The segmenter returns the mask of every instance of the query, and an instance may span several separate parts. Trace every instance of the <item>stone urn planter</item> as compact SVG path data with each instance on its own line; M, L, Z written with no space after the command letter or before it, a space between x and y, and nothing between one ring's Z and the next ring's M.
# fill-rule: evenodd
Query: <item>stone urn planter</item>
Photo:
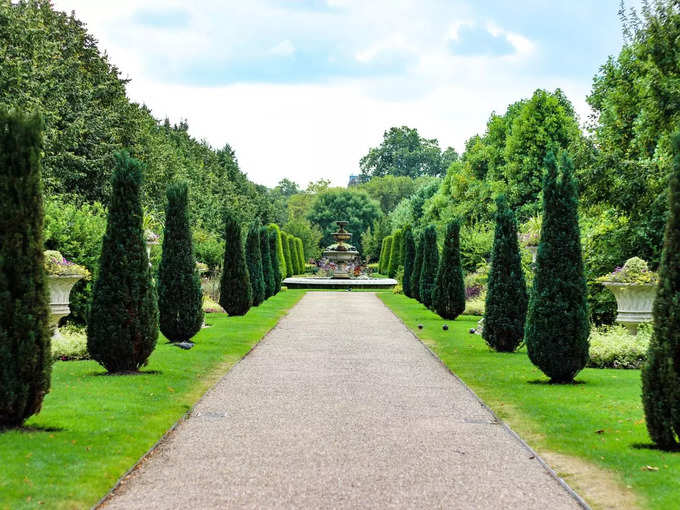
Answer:
M526 248L532 256L532 263L536 262L538 247L537 245L527 245Z
M655 284L620 283L616 282L603 282L601 283L614 294L617 302L617 321L630 329L633 334L637 334L637 329L639 324L652 321L652 309L657 289Z
M60 334L58 328L58 323L60 319L70 314L70 293L74 285L80 280L84 278L84 274L66 274L62 275L48 275L48 280L50 303L50 327L53 332L52 338L60 338Z
M149 261L149 266L152 266L150 258L152 246L159 245L159 236L150 230L146 230L144 233L144 237L147 254L147 257Z

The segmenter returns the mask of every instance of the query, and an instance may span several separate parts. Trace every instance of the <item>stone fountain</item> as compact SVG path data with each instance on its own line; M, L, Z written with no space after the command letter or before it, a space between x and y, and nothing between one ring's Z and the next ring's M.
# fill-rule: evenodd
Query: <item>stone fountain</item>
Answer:
M355 247L346 243L351 239L352 234L346 231L344 227L348 226L348 221L337 221L338 231L332 234L336 243L330 246L323 252L323 256L336 265L336 269L333 275L333 279L345 279L350 278L349 269L350 264L358 260L359 254Z

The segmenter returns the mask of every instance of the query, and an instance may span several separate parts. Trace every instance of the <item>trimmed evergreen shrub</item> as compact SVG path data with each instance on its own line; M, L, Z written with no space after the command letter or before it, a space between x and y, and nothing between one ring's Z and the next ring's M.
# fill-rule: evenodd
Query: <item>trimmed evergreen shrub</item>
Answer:
M51 355L47 285L43 264L43 206L41 176L42 118L37 114L29 116L0 109L0 200L3 210L0 216L0 427L19 426L30 416L39 412L45 395L50 391Z
M297 247L300 263L300 273L304 273L305 269L306 261L304 253L304 246L302 241L300 238L296 238L296 241Z
M405 232L403 237L404 255L404 268L402 284L404 294L408 297L413 298L414 294L411 287L416 251L416 247L413 233L409 227Z
M680 435L680 249L680 131L673 138L674 157L669 190L669 213L665 229L664 242L659 273L659 283L653 309L653 333L648 352L647 361L642 370L642 398L648 431L651 438L662 449L676 449L680 446L678 442Z
M277 257L279 264L279 272L281 279L285 278L287 272L286 261L284 257L284 251L282 241L282 235L279 226L271 222L268 226L269 229L275 233L276 239L276 249ZM280 290L280 285L278 286L279 290Z
M231 316L240 316L246 314L253 304L252 287L242 241L241 228L235 217L228 211L225 215L225 250L222 275L220 285L220 296L219 305Z
M436 313L445 319L453 320L465 311L465 289L460 254L460 223L454 220L447 224L446 236L444 240L442 256L440 260L432 296L432 303Z
M289 251L291 255L292 275L299 274L299 269L300 263L294 236L289 234L287 238L288 243Z
M420 295L422 304L429 308L433 305L434 292L439 264L439 256L437 242L436 230L434 226L430 225L425 230L423 234L422 262L419 285L420 287Z
M485 307L483 337L487 344L496 351L505 352L514 352L523 340L528 298L522 265L515 216L504 195L499 195L496 202L497 206L495 231Z
M385 243L385 250L384 259L381 259L381 263L380 274L387 275L390 263L390 260L392 244L393 236L387 236L384 241Z
M381 242L381 247L378 262L378 267L377 272L383 274L382 271L383 266L386 255L385 254L387 242L387 237L384 237Z
M268 229L268 239L270 246L270 252L272 272L272 279L274 286L273 296L279 293L281 289L282 279L282 275L280 271L281 266L278 257L280 245L280 233L276 230L272 229L270 225Z
M170 184L167 189L167 199L162 256L158 271L158 301L160 330L170 342L182 342L190 340L201 328L203 321L203 297L200 279L194 255L188 208L188 185L184 182Z
M253 306L258 306L265 300L265 284L264 280L262 258L260 246L260 223L257 219L251 226L248 232L246 242L246 248L245 253L249 271L252 290Z
M420 279L422 270L423 252L423 236L421 233L415 240L415 258L414 258L412 275L410 281L410 290L413 298L422 303L420 292Z
M583 266L578 217L577 187L573 175L573 166L570 158L563 153L559 170L555 155L551 150L545 158L546 171L543 188L543 217L534 278L534 283L530 298L525 329L525 339L529 356L532 362L554 382L563 383L571 382L586 365L588 360L590 325L587 312L587 292Z
M293 262L292 255L290 248L289 235L285 232L281 230L281 238L284 256L285 264L286 262L286 276L289 277L293 276L294 272Z
M260 227L260 250L262 259L263 275L265 290L265 299L267 299L275 294L275 286L270 249L269 229L266 227Z
M387 270L387 275L391 278L395 277L400 266L403 266L403 259L399 257L402 253L402 240L403 234L401 230L396 230L392 237L390 251L389 264Z
M152 278L144 240L143 223L143 212L141 203L142 163L123 152L115 153L116 166L112 178L112 192L109 206L106 232L103 239L98 275L94 284L90 317L88 323L88 350L93 358L110 372L136 371L146 364L155 347L158 335L158 309L156 291Z

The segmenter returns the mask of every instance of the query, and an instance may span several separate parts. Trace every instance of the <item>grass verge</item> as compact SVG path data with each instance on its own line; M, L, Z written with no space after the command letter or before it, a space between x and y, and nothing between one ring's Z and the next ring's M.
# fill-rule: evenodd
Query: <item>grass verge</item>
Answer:
M531 364L524 350L511 354L495 353L488 348L480 336L468 334L468 330L475 326L479 317L461 316L455 321L445 321L415 301L402 295L382 293L378 297L460 377L507 423L551 463L558 473L595 508L645 508L660 509L677 508L680 491L680 453L669 453L655 450L647 434L640 396L640 370L585 369L576 377L577 385L549 385L545 376ZM608 476L602 477L585 471L594 468ZM444 323L449 325L449 331L441 330ZM417 324L423 324L423 330L417 329Z
M213 327L202 329L195 339L196 345L191 351L184 351L167 343L162 337L147 366L139 375L107 376L102 368L93 361L56 362L54 366L51 391L46 398L41 413L30 419L22 429L0 432L0 458L2 462L2 475L0 479L0 509L34 508L41 504L44 508L86 508L95 504L136 461L185 413L190 409L209 387L256 344L306 292L291 290L280 293L242 317L228 317L223 314L208 315L207 322Z

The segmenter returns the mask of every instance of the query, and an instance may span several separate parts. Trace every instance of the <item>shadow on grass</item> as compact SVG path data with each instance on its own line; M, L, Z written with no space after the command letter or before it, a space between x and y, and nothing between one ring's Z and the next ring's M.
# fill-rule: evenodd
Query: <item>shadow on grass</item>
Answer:
M543 379L537 379L533 380L527 381L527 384L537 385L558 386L556 387L565 386L575 386L579 385L586 384L586 381L581 381L581 380L569 382L567 383L555 382L551 380Z
M61 432L65 430L64 428L60 427L51 426L43 425L25 425L18 427L0 427L0 434L7 432L17 431L16 432L29 434L34 433L44 433Z
M93 376L104 377L113 377L134 376L157 375L162 375L163 372L159 370L144 370L142 371L134 371L108 372L92 372L89 374Z
M655 444L656 443L634 443L630 445L633 449L640 450L647 450L658 451L666 453L680 453L680 445L676 445L676 446L670 449L664 449Z

